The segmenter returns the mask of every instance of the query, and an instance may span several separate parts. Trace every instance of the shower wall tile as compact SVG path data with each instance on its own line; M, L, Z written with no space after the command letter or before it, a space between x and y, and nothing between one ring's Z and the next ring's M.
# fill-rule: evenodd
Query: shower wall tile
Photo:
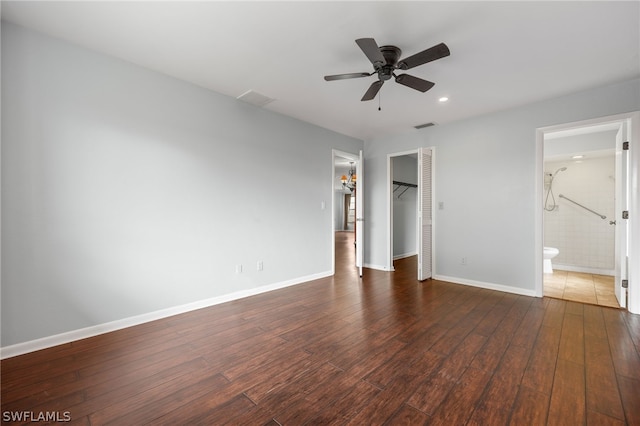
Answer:
M567 167L566 171L558 172L553 182L553 191L558 208L553 211L544 211L544 245L559 248L559 255L552 261L557 264L579 267L608 270L614 269L615 226L609 224L609 220L614 220L615 198L615 160L613 156L583 159L581 163L570 161L562 162L545 162L545 173L552 173L562 167ZM564 199L558 198L561 194L605 216L607 219L602 219L594 214ZM545 186L545 199L547 191Z

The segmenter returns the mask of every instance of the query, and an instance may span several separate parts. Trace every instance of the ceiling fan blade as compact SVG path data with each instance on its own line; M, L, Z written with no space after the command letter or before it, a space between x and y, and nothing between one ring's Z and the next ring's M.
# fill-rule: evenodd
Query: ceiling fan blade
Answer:
M362 38L355 40L357 44L374 66L378 64L381 66L385 64L386 60L380 51L380 49L377 44L373 38Z
M415 67L450 55L449 49L443 42L430 48L399 61L398 68L404 70L410 69Z
M398 83L419 91L421 92L425 92L432 88L435 84L435 83L415 77L411 75L405 74L401 74L394 79Z
M330 81L348 79L364 77L367 77L373 74L368 73L365 73L364 72L360 73L350 73L334 75L325 76L324 78L326 81Z
M379 80L371 84L371 85L367 91L362 98L361 101L368 101L374 99L379 91L383 84L383 81Z

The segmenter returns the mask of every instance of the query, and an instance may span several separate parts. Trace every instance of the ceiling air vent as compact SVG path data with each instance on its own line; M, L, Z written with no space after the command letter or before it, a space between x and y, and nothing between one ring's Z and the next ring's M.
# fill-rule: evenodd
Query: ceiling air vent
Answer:
M433 126L437 124L433 122L429 122L429 123L422 124L420 125L414 126L415 129L420 129Z
M248 90L248 91L237 97L237 99L251 104L260 107L262 107L274 101L275 100L252 90Z

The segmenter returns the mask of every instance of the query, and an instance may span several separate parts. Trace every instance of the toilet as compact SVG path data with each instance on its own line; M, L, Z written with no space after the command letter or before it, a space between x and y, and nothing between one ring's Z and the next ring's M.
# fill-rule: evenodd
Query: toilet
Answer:
M551 259L555 257L559 254L559 250L557 248L551 247L544 247L543 256L543 272L546 273L553 273L553 271Z

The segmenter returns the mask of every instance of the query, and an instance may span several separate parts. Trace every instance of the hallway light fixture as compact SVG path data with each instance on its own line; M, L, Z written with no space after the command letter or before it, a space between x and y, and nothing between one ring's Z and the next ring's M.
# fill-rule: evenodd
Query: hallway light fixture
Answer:
M354 162L350 162L350 169L348 173L348 177L347 175L342 175L340 180L341 180L343 187L343 188L348 189L352 192L355 190L356 186L357 176L353 167Z

